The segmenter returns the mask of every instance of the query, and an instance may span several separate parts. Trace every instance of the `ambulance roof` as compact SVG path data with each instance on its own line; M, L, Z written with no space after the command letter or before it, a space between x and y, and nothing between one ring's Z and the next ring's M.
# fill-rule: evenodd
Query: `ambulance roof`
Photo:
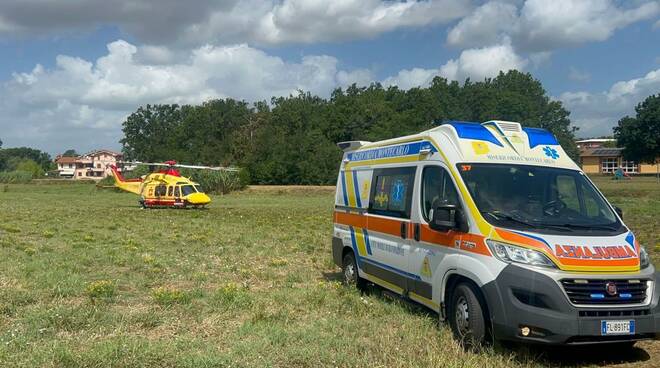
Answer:
M375 142L361 142L350 145L343 141L346 150L345 162L351 162L353 166L361 165L357 162L369 160L375 164L377 160L393 159L427 152L431 154L438 153L452 164L461 162L480 163L502 163L547 166L579 170L577 166L561 147L553 134L544 129L527 127L523 128L519 123L503 121L490 121L483 123L452 121L418 134Z

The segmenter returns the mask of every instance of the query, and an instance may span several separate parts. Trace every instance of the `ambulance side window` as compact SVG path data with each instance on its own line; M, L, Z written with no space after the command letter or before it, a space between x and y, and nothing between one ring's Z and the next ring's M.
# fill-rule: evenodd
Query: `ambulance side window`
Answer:
M408 167L404 168L380 169L374 171L372 182L371 193L369 205L369 213L380 214L380 215L403 218L410 218L410 214L415 171L416 167Z
M445 169L438 166L428 166L423 169L421 198L422 204L423 216L426 221L430 221L432 209L440 204L447 204L460 205L459 198L453 182Z

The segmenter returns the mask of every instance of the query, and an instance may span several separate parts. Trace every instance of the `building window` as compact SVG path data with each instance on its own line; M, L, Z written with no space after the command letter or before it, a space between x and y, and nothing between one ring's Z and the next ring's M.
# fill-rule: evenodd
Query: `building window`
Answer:
M82 176L82 172L78 172L78 176Z
M614 173L619 165L618 164L618 158L614 157L610 157L612 158L603 158L601 161L601 173Z
M621 166L622 170L626 173L638 173L638 166L636 162L632 161L622 161Z

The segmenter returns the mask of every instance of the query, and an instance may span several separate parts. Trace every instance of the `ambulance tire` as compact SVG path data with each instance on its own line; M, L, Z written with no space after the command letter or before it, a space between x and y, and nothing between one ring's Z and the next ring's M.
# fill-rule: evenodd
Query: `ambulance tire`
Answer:
M366 281L359 276L357 264L353 252L349 250L344 256L342 264L342 277L343 281L346 285L353 286L353 285L359 290L363 290L366 286Z
M487 325L484 313L485 309L475 291L473 285L465 282L462 282L456 285L451 295L448 316L450 327L456 339L465 347L469 349L477 349L486 343L487 329Z

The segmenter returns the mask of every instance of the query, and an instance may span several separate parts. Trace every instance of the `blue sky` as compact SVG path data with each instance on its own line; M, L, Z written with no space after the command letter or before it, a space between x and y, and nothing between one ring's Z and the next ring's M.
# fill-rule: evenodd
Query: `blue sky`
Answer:
M591 0L464 1L452 0L416 1L346 0L331 2L316 0L259 1L255 0L201 1L187 5L180 1L8 0L0 4L0 107L0 139L5 147L25 145L43 149L53 154L72 148L81 152L98 148L120 149L121 121L139 106L149 103L198 103L211 98L230 97L252 101L292 93L300 88L327 97L332 89L353 83L367 84L375 81L404 88L427 85L435 75L462 82L467 77L478 80L496 75L499 70L517 69L530 72L543 83L550 96L563 102L582 137L608 135L618 119L633 112L634 105L649 95L660 92L660 1L642 0L627 1Z

